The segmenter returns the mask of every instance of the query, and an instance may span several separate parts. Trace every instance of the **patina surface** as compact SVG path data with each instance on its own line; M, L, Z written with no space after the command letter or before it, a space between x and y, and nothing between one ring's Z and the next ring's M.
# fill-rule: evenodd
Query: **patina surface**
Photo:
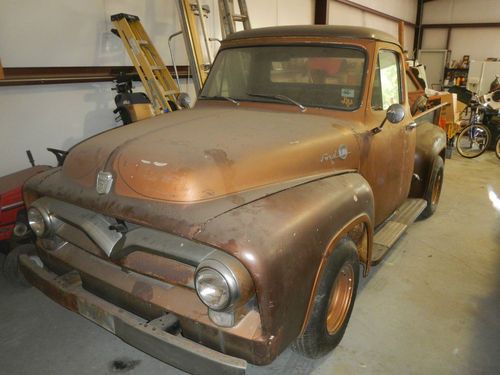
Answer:
M175 235L193 245L202 244L229 255L247 270L253 282L253 302L235 327L219 327L209 319L206 308L193 290L194 265L185 264L149 248L135 248L133 252L120 252L125 246L120 242L110 257L77 229L67 228L63 238L68 242L51 251L42 240L38 241L40 255L55 277L76 270L84 288L144 318L154 319L166 311L177 315L184 336L216 350L259 364L269 363L301 333L309 314L316 286L325 262L339 240L347 235L355 242L366 275L369 269L374 228L383 222L409 195L421 197L430 170L429 163L444 150L441 132L431 125L422 128L418 137L416 130L408 126L412 121L404 79L402 84L405 119L397 124L386 124L382 132L375 134L371 131L382 123L386 113L370 106L377 61L375 57L380 50L391 50L401 57L401 71L405 72L401 48L384 34L363 29L346 37L347 29L312 27L293 32L286 27L236 34L221 45L222 50L239 46L317 44L350 46L364 50L366 61L360 107L352 111L310 107L303 113L294 104L242 102L237 105L226 100L200 100L194 109L156 117L98 135L74 147L67 157L64 166L31 179L24 189L28 206L41 197L50 197L113 219ZM32 276L31 280L53 298L74 311L79 311L73 299L57 291L53 284ZM109 194L98 194L95 180L102 171L112 174L113 184Z

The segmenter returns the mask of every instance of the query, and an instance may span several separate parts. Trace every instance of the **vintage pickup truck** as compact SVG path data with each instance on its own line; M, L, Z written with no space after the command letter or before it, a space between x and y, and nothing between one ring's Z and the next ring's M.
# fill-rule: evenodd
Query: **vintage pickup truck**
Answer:
M353 308L360 274L366 275L417 217L429 217L437 207L442 184L446 137L441 128L411 116L405 77L405 62L401 47L391 36L373 29L337 26L268 27L235 33L224 40L194 110L180 110L99 134L71 148L64 165L30 179L24 189L30 224L37 237L37 250L44 267L23 254L20 258L21 269L27 280L63 306L82 315L140 349L176 367L195 374L243 374L248 362L259 365L270 363L288 346L312 358L330 352L341 340Z

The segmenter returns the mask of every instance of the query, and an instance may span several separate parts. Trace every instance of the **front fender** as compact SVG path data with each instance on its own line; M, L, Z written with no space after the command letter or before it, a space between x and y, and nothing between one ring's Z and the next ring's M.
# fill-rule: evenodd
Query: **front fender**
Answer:
M410 197L417 198L423 197L429 180L432 169L433 162L438 155L445 160L446 134L440 127L430 123L422 123L417 127L416 142L416 147L414 163L414 172L418 177L413 177L410 192Z
M333 244L332 240L355 220L365 222L370 229L374 216L373 194L367 181L358 173L346 173L300 185L263 198L230 211L208 222L195 239L223 250L239 259L250 273L254 282L261 318L263 334L273 341L269 355L274 357L299 335L304 321L320 265Z

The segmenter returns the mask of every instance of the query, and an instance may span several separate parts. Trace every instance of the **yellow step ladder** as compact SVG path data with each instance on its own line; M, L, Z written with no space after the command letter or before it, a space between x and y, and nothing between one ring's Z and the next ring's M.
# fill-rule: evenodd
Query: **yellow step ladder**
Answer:
M120 36L130 58L136 69L154 109L155 115L179 109L182 109L178 101L179 91L178 87L143 27L138 16L122 13L111 15L111 20L116 29L112 31Z

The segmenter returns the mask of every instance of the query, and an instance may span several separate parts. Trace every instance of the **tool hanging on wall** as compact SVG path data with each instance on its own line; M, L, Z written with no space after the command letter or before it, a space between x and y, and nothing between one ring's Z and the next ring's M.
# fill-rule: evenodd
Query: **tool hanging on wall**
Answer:
M218 0L219 11L221 26L222 38L225 39L229 35L237 31L236 22L241 22L244 30L248 30L252 28L251 27L248 11L247 5L245 0L238 0L240 14L235 14L234 0Z
M180 93L177 85L173 79L160 56L143 27L138 16L121 13L110 16L111 20L116 28L111 31L118 35L121 39L139 75L147 94L151 101L154 109L155 115L176 110L181 108L178 98Z

